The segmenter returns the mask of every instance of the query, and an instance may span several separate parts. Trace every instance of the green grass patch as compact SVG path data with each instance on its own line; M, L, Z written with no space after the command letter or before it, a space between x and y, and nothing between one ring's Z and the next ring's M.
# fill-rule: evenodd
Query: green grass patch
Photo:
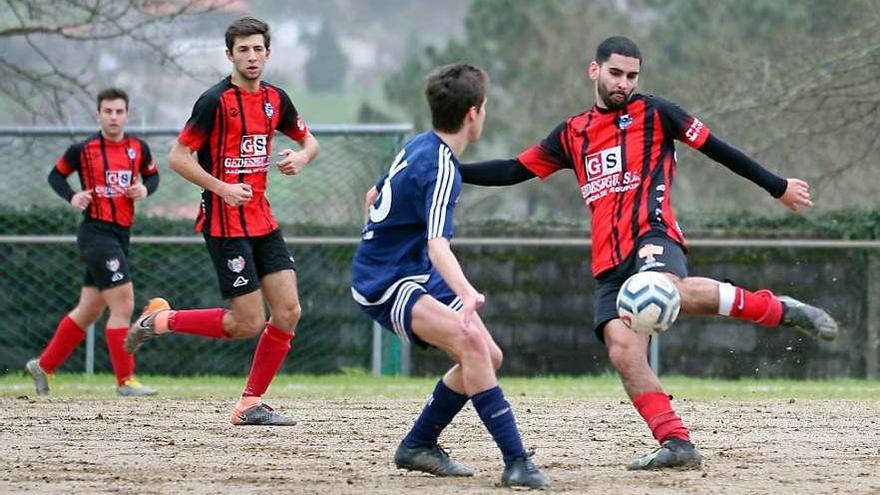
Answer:
M773 399L792 400L848 399L853 400L880 400L880 382L852 379L817 380L803 381L775 379L723 380L670 376L663 378L665 389L679 399L744 401ZM328 375L279 375L273 384L269 394L276 397L331 398L383 397L396 398L421 398L431 391L437 378L374 376L362 371L356 370L344 374ZM501 384L508 396L517 397L576 399L627 399L617 377L611 374L599 376L519 378L501 376ZM244 377L215 376L175 377L149 375L140 377L144 383L157 388L163 397L196 398L235 397L240 393L245 381ZM115 396L113 376L106 374L87 375L62 373L55 376L51 396L65 398L103 398ZM33 396L34 392L31 378L19 373L0 376L0 397Z

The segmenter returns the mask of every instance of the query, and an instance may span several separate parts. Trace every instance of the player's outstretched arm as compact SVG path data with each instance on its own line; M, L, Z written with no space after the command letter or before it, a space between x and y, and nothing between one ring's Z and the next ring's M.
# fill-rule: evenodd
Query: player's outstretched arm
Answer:
M225 202L233 206L239 206L252 199L253 193L250 184L240 183L234 184L223 182L205 171L194 158L190 149L181 143L175 142L169 154L169 164L171 169L187 180L222 197Z
M779 199L785 194L788 184L786 180L771 172L740 150L712 134L698 150L706 156L728 168L735 173L755 183L767 191L775 198Z
M469 328L474 319L475 312L485 304L485 296L477 291L466 278L457 259L450 248L449 240L444 237L436 237L428 240L428 257L448 285L462 301L462 307L459 321L463 330Z
M537 177L534 173L523 165L520 161L514 158L504 159L491 160L462 164L458 166L464 183L484 186L503 186L516 184Z
M317 140L311 133L307 133L303 138L296 142L302 147L299 151L288 149L283 150L278 154L285 157L277 163L278 170L287 175L296 175L309 163L317 157L320 152L320 146Z

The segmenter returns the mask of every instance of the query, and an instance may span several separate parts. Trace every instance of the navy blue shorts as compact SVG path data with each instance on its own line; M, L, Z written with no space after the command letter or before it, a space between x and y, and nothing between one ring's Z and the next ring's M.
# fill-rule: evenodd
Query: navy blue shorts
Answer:
M665 235L658 232L649 232L644 237L640 238L632 252L621 264L597 277L597 285L594 301L594 331L598 339L604 344L604 328L606 323L618 317L616 306L617 295L624 282L633 274L644 271L653 271L670 273L682 278L687 277L686 257L682 246Z
M424 347L428 345L412 333L412 308L420 296L427 294L454 310L458 312L462 305L460 298L451 290L437 271L433 270L428 274L418 275L401 278L395 282L375 301L369 301L353 290L353 295L361 310L385 328L393 332L403 341L414 343Z

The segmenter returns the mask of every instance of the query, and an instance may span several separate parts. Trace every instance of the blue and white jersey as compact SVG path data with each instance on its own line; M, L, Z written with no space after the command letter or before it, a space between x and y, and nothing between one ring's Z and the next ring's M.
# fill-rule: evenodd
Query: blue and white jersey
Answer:
M352 275L352 291L354 299L361 305L383 304L401 284L409 280L421 283L426 282L432 269L427 250L427 239L442 237L452 239L454 207L461 190L461 178L453 152L432 130L418 135L408 142L395 158L388 172L376 185L379 195L369 210L369 218L362 234L362 239L354 257Z

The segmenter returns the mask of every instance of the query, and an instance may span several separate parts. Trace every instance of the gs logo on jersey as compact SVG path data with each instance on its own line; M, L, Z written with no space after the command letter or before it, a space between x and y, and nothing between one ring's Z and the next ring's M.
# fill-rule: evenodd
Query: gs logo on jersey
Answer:
M260 134L258 135L246 135L241 137L240 152L240 157L245 158L263 156L267 154L267 134Z
M595 153L586 155L584 160L586 176L589 181L606 176L620 173L622 169L622 157L620 145L614 147L605 149Z
M112 187L117 186L125 188L131 185L132 177L132 172L129 170L109 170L105 172L105 181L107 186Z

